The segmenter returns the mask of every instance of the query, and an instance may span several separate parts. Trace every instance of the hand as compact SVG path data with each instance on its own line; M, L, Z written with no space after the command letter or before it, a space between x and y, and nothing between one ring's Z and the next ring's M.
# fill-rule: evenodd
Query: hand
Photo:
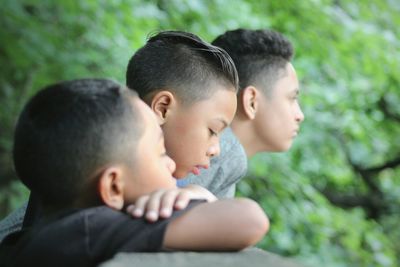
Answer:
M205 188L201 186L193 184L191 184L182 188L182 189L189 190L193 197L192 199L204 199L208 201L206 202L213 202L217 200L218 200L217 197L208 190Z
M186 187L167 190L163 189L155 191L149 194L139 197L136 201L134 205L129 205L126 210L129 215L130 213L133 217L138 218L143 217L150 222L156 222L159 218L163 219L168 218L171 216L174 209L179 210L186 208L191 199L204 199L210 202L215 201L217 198L210 192L206 189L197 185L189 185Z
M144 216L147 221L154 222L161 218L163 219L168 218L172 215L173 209L178 209L176 210L185 209L191 199L192 199L189 191L178 188L174 189L166 190L164 189L158 190L148 194L142 196L137 199L134 205L129 205L126 210L128 214L131 214L134 218L139 218Z

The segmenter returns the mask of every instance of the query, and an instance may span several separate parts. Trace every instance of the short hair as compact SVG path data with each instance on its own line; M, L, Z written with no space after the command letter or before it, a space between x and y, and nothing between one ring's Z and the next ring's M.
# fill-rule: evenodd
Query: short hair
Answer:
M32 192L36 194L44 206L59 207L68 207L84 193L91 192L95 194L95 190L87 187L97 185L96 177L106 164L126 162L130 159L133 165L135 158L131 151L136 151L137 143L143 131L141 122L142 118L136 110L133 100L137 94L113 81L104 79L82 79L63 82L51 85L40 91L27 103L20 116L16 126L14 139L13 154L15 169L19 178Z
M290 41L281 34L275 31L269 30L259 30L237 29L236 30L228 31L216 38L211 44L222 48L231 56L236 66L239 77L240 90L250 85L261 87L266 94L270 93L276 82L282 75L288 62L290 62L294 54L293 47Z
M238 77L236 69L231 58L225 51L202 40L197 36L190 33L179 31L164 31L150 38L145 45L136 52L131 58L127 66L126 79L126 83L128 87L136 90L141 98L146 100L159 90L170 90L184 103L188 104L208 98L214 93L212 84L218 82L223 84L237 92L238 88Z

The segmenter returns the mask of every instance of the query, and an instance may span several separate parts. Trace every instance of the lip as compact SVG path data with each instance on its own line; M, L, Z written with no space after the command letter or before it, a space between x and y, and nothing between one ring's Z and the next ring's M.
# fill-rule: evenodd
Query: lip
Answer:
M203 169L208 169L209 166L207 165L197 165L193 167L191 171L194 175L198 175L200 174L200 170Z
M207 164L203 164L205 165L196 165L196 167L206 169L210 168L209 167L209 165Z

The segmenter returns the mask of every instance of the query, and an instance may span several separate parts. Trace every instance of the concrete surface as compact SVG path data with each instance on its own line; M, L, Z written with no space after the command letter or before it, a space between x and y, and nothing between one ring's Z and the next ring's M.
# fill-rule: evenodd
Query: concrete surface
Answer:
M172 252L150 253L122 253L118 254L112 259L98 266L103 267L121 267L130 266L134 267L138 266L143 267L184 267L188 266L193 267L237 267L241 266L248 267L305 267L292 261L271 253L256 248L252 248L239 252Z

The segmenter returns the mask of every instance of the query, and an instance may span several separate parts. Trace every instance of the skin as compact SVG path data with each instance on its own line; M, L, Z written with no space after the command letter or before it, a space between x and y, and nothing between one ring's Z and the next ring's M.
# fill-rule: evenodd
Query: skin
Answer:
M163 241L163 248L170 250L214 250L233 251L240 250L255 244L265 235L269 227L269 222L260 206L254 201L247 199L231 199L199 204L170 222L167 227ZM166 196L172 196L167 192L184 192L184 189L177 189L172 174L175 170L175 164L166 154L161 129L154 115L146 105L140 100L134 100L135 104L140 110L143 116L145 129L139 141L136 154L140 151L141 157L137 157L136 161L129 165L118 164L110 166L104 170L99 180L99 193L104 203L113 208L120 209L126 201L136 201L138 196L149 192ZM174 200L175 196L170 198Z
M268 151L271 152L279 152L288 150L291 146L295 137L297 136L301 123L304 119L304 115L301 110L298 100L299 90L299 84L295 69L289 62L273 86L272 91L265 95L262 85L254 86L249 86L243 89L238 98L239 103L237 112L231 126L240 141L243 145L248 157L250 157L258 152ZM195 117L199 115L198 110L208 110L204 107L193 107L192 112L185 110L179 112L189 117L179 117L178 120L189 124L178 129L185 135L184 127L190 127ZM165 122L160 115L163 113L153 105L153 111L159 115L158 118L161 125ZM173 138L175 136L174 128L168 129L164 127L164 132L171 130ZM163 213L159 212L162 218Z
M176 180L172 177L172 173L175 171L176 166L174 161L166 154L163 132L158 124L153 112L150 109L143 101L136 100L136 106L139 110L143 118L144 133L138 143L137 147L137 151L140 151L140 156L135 159L146 162L146 165L142 164L133 164L130 166L126 166L125 189L124 193L126 202L135 202L141 195L151 193L161 188L168 189L172 189L176 188Z
M248 157L260 152L278 152L287 151L291 146L295 137L297 136L301 123L304 119L304 115L301 110L298 100L299 90L299 84L296 72L291 63L287 63L284 73L276 82L271 92L267 95L263 92L261 88L250 86L244 89L238 101L241 101L241 106L231 126L235 134L243 145Z
M215 201L216 197L207 190L199 186L193 185L183 188L177 188L175 179L172 175L176 167L175 163L166 153L163 133L157 121L156 117L149 107L141 99L134 99L132 103L133 107L139 111L143 119L142 123L144 128L144 131L136 147L136 151L132 151L132 156L140 150L140 155L135 156L136 161L132 161L128 163L113 165L105 169L100 180L100 194L104 203L109 206L120 211L126 204L135 203L134 205L128 205L127 211L135 217L141 217L144 215L147 220L151 222L157 221L159 217L166 218L172 214L173 209L184 209L192 199L203 199L209 202Z
M228 90L220 84L215 84L216 88L214 94L206 99L194 103L190 105L184 105L170 91L161 91L154 96L150 105L156 115L164 133L165 139L165 144L168 154L176 163L176 169L172 176L179 179L186 176L190 173L199 174L200 169L209 167L211 158L220 154L219 134L232 122L236 109L236 95L233 89Z

